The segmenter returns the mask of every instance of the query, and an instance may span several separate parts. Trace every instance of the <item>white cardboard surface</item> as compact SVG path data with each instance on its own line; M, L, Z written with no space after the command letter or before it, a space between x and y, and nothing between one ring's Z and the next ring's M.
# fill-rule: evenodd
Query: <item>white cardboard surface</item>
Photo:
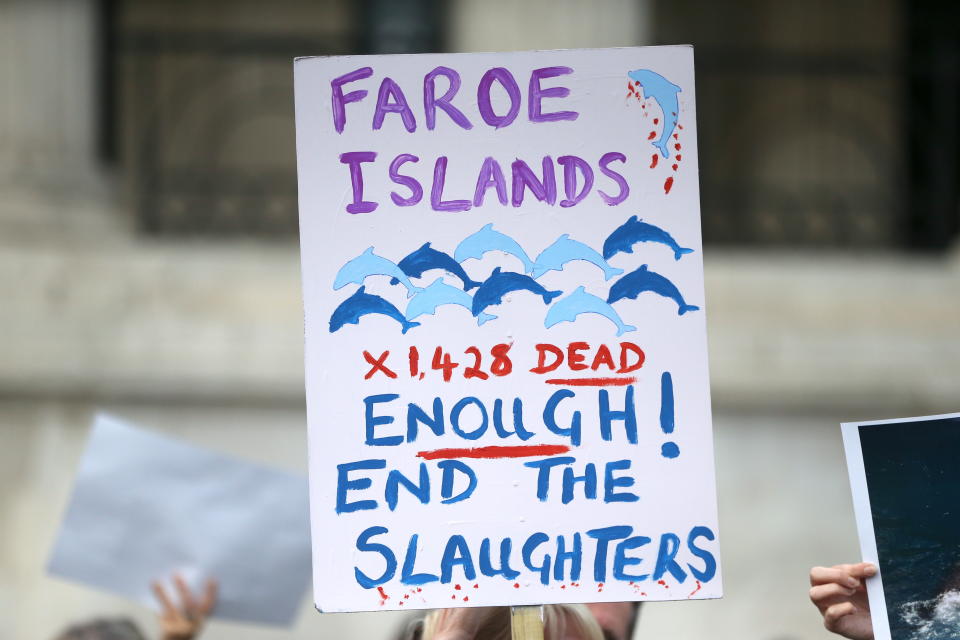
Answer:
M305 58L295 63L297 134L315 600L322 612L565 602L714 598L722 596L713 460L698 189L693 53L690 46L507 53ZM423 456L439 450L538 445L567 446L574 476L584 476L587 462L596 465L597 499L587 499L583 482L573 485L573 499L564 503L562 467L552 470L547 499L538 500L538 470L525 465L551 456L459 460L476 474L476 489L465 500L443 504L441 461ZM641 368L628 374L563 366L545 375L530 372L537 364L536 344L584 342L587 366L605 344L616 361L623 341L636 344L646 357ZM517 119L500 127L487 125L480 111L483 77L493 68L505 68L517 83ZM473 125L466 131L439 107L431 130L424 107L425 75L440 66L456 71L461 86L451 101ZM557 256L544 252L565 234L597 253L632 215L664 232L689 252L678 252L663 238L634 232L624 249L603 262L576 245ZM449 269L431 269L393 285L388 274L428 241L483 286L471 288ZM619 324L604 306L617 282L644 266L667 279L694 310L650 290L611 303ZM544 156L554 169L557 196L551 205L525 188L521 206L514 206L513 162L521 160L542 180ZM496 317L479 325L472 298L497 291L490 279L496 268L523 276L537 264L563 266L507 291L479 311ZM581 201L565 208L565 175L559 157L582 157L594 174L593 188ZM530 89L533 70L553 67L570 70L538 81L543 88L569 88L541 99L543 113L574 111L577 119L531 122ZM625 410L628 388L634 395L635 443L619 419L606 440L599 424L602 393L612 410ZM422 424L412 442L407 431L407 404L414 403L432 416L434 401L441 403L445 427L441 436ZM482 205L474 198L484 158L493 158L503 173L506 204L501 204L495 185L485 189ZM351 152L373 152L376 159L362 163L363 200L378 204L373 211L358 212L348 157ZM385 501L385 483L393 470L421 489L421 466L429 481L426 503L401 484L394 510ZM601 387L548 383L549 378L636 377L630 386ZM421 291L442 278L444 305L409 320L400 315L425 307ZM544 411L553 397L557 426L567 428L578 414L583 432L579 443L545 426ZM671 378L676 416L672 433L661 426L664 372ZM514 398L519 398L528 439L496 433L495 411L512 433ZM637 496L633 502L604 501L607 463L613 477L634 483L610 488ZM423 195L411 207L396 203L417 196L408 180L390 180L390 166L401 154L413 155L395 173L417 180ZM506 344L513 371L500 377L491 373L491 348ZM356 72L355 79L341 83L344 131L335 131L335 78ZM448 382L431 366L436 347L458 364ZM508 93L494 80L491 101L496 116L510 114ZM601 167L600 159L613 152L626 160L605 163L629 186L629 196ZM630 532L604 546L589 531L608 527ZM557 573L558 537L567 553L579 543L580 571L569 557ZM511 540L508 576L483 569L501 567L501 543ZM372 369L363 352L384 361L396 378ZM477 356L487 379L463 377ZM449 76L437 78L432 95L443 96L451 85ZM468 239L487 225L506 237ZM580 288L599 299L585 298L557 307ZM679 88L652 96L658 78ZM469 200L469 210L441 210L454 200ZM462 400L460 433L453 430L454 408ZM449 498L468 486L461 473ZM416 369L409 361L412 346L419 354Z
M217 579L221 588L213 617L272 625L291 625L297 614L310 576L306 483L301 477L265 468L134 427L102 414L95 421L67 510L48 563L49 573L158 607L149 585L154 580L166 580L179 571L198 594L207 575Z

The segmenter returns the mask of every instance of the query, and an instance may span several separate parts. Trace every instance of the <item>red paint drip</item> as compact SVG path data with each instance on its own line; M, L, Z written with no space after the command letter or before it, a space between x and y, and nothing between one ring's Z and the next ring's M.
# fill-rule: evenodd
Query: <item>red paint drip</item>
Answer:
M461 585L457 584L454 585L455 590L461 590Z
M422 592L422 588L419 588L419 587L415 590L419 593Z
M648 136L648 140L653 140L656 136L656 131L651 131Z
M405 594L404 597L404 599L409 599L410 595L409 594Z
M657 583L665 588L669 588L669 585L663 580L658 580Z
M564 585L563 583L560 587L561 589L565 589L566 587L565 583Z
M678 140L678 134L676 133L674 133L672 137L676 140Z
M626 386L636 382L636 377L601 377L599 378L584 378L562 379L548 379L544 381L548 384L567 386L594 386L598 387L615 386Z
M654 118L653 120L653 124L656 125L659 123L659 118Z
M673 171L676 171L678 168L678 164L673 164L672 167Z
M684 127L682 125L678 125L678 129L683 130Z
M389 597L385 592L382 587L377 587L378 592L383 600L385 600L389 599Z
M670 176L665 180L664 187L665 194L669 193L672 187L674 180L672 176Z
M473 587L474 589L478 589L479 584L474 584Z
M456 599L456 595L451 595L451 599Z
M697 580L696 583L696 587L687 597L691 597L695 594L700 590L702 586L699 580Z
M643 596L647 596L647 593L645 592L641 592L642 597Z
M428 460L462 458L483 459L490 459L534 457L554 455L566 452L570 450L569 446L563 445L535 445L495 446L472 448L455 448L439 449L431 451L419 451L416 456Z
M678 161L678 162L682 160L682 157L679 153L675 155L675 160Z
M659 155L655 153L654 152L651 159L651 163L649 168L652 169L656 167L658 162L658 159Z
M681 147L682 146L678 143L677 142L674 146L675 150L680 151Z
M514 583L513 587L517 589L520 587L519 583Z

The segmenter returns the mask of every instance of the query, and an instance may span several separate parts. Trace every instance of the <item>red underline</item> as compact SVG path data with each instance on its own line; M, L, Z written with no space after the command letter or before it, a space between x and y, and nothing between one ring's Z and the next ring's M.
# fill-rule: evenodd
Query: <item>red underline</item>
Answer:
M600 377L596 378L582 378L560 379L548 379L544 381L548 384L570 386L626 386L636 382L636 377Z
M475 448L449 448L430 451L419 451L416 456L427 460L461 458L494 459L501 458L513 458L556 455L570 451L570 447L565 445L528 445L524 446L490 446Z

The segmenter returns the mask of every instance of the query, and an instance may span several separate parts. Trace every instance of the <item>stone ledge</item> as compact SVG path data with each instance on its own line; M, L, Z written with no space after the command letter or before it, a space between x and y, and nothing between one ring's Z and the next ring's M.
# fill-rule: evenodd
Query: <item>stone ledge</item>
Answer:
M192 402L302 403L302 312L298 255L295 248L259 245L120 243L103 246L0 247L0 288L8 293L0 314L0 395L164 399ZM960 266L955 260L881 255L739 253L708 248L706 253L708 318L713 399L717 408L807 410L815 408L910 412L958 410L960 398Z

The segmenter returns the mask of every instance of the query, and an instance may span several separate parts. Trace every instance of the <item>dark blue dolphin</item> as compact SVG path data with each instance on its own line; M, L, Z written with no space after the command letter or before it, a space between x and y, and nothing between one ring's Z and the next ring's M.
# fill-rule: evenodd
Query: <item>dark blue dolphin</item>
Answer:
M547 290L530 277L526 275L513 272L502 272L498 266L486 281L482 283L480 287L474 295L472 306L472 314L477 317L487 306L500 304L504 294L517 290L526 290L543 297L544 303L548 304L563 292L558 290L552 291Z
M365 287L361 286L354 294L342 302L334 311L330 319L329 331L332 333L338 330L346 324L359 324L360 317L370 314L378 314L387 316L394 319L400 323L404 334L411 328L421 325L420 323L408 321L396 307L386 300L378 296L365 293Z
M678 316L690 311L700 310L698 306L686 304L680 292L672 282L663 276L648 270L646 263L638 269L622 277L611 286L607 301L611 304L625 298L636 299L640 293L648 291L673 300L678 304Z
M420 278L424 272L435 269L442 269L452 274L462 280L464 291L468 291L475 287L479 287L481 283L470 279L461 265L453 258L447 254L432 248L431 243L427 242L417 250L409 254L398 263L399 268L408 276L414 278ZM391 284L397 284L399 280L395 278L391 280Z
M619 252L632 253L634 244L640 242L658 242L671 248L674 252L675 260L679 260L685 254L692 253L693 249L680 247L676 241L667 231L643 221L634 215L609 235L603 244L603 257L608 260Z

